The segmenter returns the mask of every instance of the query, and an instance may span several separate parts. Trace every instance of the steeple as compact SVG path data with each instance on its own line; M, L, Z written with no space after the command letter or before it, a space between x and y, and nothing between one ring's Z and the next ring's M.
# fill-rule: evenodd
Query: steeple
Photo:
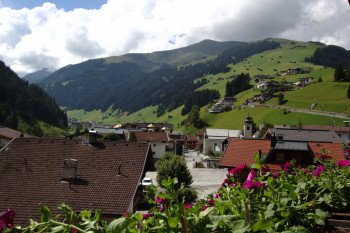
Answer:
M244 122L244 137L247 138L252 138L253 134L253 125L254 123L252 117L249 116L249 113Z

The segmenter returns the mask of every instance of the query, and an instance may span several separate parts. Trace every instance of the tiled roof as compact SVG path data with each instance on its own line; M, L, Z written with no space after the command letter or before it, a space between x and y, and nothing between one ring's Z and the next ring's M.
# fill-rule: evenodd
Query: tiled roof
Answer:
M307 130L301 129L303 130L293 129L281 129L273 128L268 130L267 134L264 136L266 137L268 133L271 134L275 133L276 136L282 135L283 136L283 140L300 141L304 141L308 142L312 141L317 142L341 142L341 138L333 131L321 130L323 131L317 130Z
M270 140L250 139L231 139L226 149L220 162L220 166L225 167L235 167L240 165L244 163L250 164L255 163L254 156L261 150L263 155L267 154L270 150L271 143ZM322 143L312 142L307 142L313 154L317 157L324 157L320 150L324 148L326 152L326 156L332 158L336 163L344 158L343 154L342 143L334 143L326 142ZM269 164L270 169L278 170L281 169L281 165Z
M186 135L186 141L197 141L197 137L194 135Z
M220 166L227 167L235 167L240 165L243 163L252 164L250 163L255 163L254 159L254 155L258 154L260 149L263 154L267 154L270 150L271 144L270 140L244 139L231 139L226 149L220 162Z
M142 176L149 151L149 143L122 143L106 142L102 144L84 144L79 141L59 139L55 140L45 139L29 139L19 138L14 140L3 149L0 153L0 210L11 208L16 212L15 223L20 224L28 224L28 219L39 219L38 205L41 203L49 206L53 215L57 214L57 208L59 204L66 203L78 212L85 209L92 210L100 209L102 214L121 215L129 209ZM74 159L78 160L77 171L79 178L71 182L71 188L68 182L61 181L63 163L65 159Z
M336 163L343 159L344 159L342 144L340 143L325 143L309 142L308 144L310 148L316 156L318 155L322 155L324 154L320 150L324 148L326 152L325 156L330 156Z
M16 138L20 137L22 133L16 130L9 128L5 127L1 127L0 125L0 137L9 139ZM26 138L35 137L30 135L25 134L23 134L23 137Z
M168 141L168 138L166 132L149 132L138 131L134 132L138 142L146 142L153 141L164 142Z
M311 125L305 125L301 128L305 129L314 130L326 130L338 132L346 132L350 133L350 127L348 126L327 126Z

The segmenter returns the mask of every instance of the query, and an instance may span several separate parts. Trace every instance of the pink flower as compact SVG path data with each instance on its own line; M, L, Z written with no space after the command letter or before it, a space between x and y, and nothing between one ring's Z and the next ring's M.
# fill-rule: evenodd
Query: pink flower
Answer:
M204 205L201 210L201 211L205 211L209 206L208 205Z
M350 157L350 149L348 148L344 150L345 156L348 160Z
M343 161L339 161L338 164L339 167L345 167L350 166L350 161L348 160L341 160Z
M186 211L188 209L191 208L191 204L189 203L187 204L186 204L184 208L185 208Z
M259 187L263 187L264 185L263 183L259 182L254 182L248 181L248 182L246 181L243 186L244 189L255 189Z
M323 166L322 165L318 165L318 166L315 170L313 174L315 177L319 177L320 175L324 170Z
M226 187L227 186L226 182L223 182L222 185L222 187Z
M271 170L267 167L263 166L261 172L262 170L262 175L264 175Z
M215 196L215 198L220 198L220 197L219 193L216 193Z
M163 200L161 197L157 197L156 199L156 203L162 204Z
M71 232L73 233L77 233L77 229L73 228L71 228Z
M147 214L143 214L143 219L147 219L153 216L153 214L151 213L145 213Z
M238 185L235 183L231 183L230 186L232 187L236 187Z
M208 202L209 207L210 206L214 206L214 200L213 199L209 199Z
M249 173L246 181L253 181L253 180L256 176L256 174L254 170L251 170Z
M247 167L245 162L244 164L243 162L243 164L234 168L233 168L229 171L229 175L233 175L233 176L239 173Z
M13 220L16 214L15 213L13 210L8 209L6 210L0 214L0 232L4 227L8 228L12 228L14 225Z
M291 165L289 161L287 161L284 166L283 169L285 173L290 173Z
M276 179L279 177L279 173L276 171L274 171L272 175L273 178Z

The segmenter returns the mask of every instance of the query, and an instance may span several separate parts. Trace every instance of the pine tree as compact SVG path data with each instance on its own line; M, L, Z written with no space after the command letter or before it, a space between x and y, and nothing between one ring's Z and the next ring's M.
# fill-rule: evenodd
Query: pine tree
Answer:
M335 70L334 75L334 80L335 82L339 82L346 81L346 77L344 69L342 65L340 63L340 66L339 64Z
M347 96L350 100L350 84L347 91Z

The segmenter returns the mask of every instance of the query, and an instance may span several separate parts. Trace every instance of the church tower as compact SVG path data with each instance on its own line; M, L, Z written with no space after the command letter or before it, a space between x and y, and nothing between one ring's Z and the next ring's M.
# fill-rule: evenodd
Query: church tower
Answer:
M252 117L251 117L248 115L245 120L244 125L244 138L252 138L253 134L253 123L254 125L253 121Z

